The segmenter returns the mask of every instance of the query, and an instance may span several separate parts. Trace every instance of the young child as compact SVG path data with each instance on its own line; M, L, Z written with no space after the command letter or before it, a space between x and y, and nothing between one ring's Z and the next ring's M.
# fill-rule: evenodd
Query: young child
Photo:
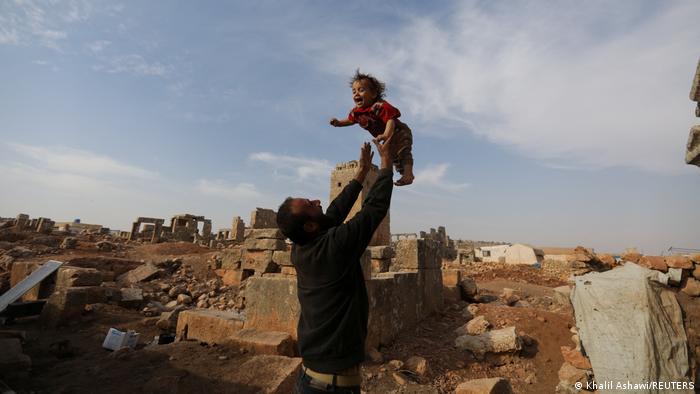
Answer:
M372 134L374 141L385 143L391 137L392 153L394 166L401 175L400 179L394 183L398 186L408 185L414 182L412 148L412 133L409 127L399 120L400 114L399 110L384 100L385 84L369 74L360 73L358 69L350 82L355 107L351 110L347 119L339 120L335 118L331 119L330 124L336 127L343 127L358 124Z

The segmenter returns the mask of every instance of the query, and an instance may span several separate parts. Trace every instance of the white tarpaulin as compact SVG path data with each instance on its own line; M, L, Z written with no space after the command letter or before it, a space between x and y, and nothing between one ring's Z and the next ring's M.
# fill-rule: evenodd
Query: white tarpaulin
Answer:
M584 350L591 362L596 384L606 384L600 393L692 393L694 390L680 388L683 382L688 382L687 374L689 369L686 339L681 311L673 292L658 282L660 273L628 262L623 267L602 273L591 273L575 278L575 287L571 296L577 325Z

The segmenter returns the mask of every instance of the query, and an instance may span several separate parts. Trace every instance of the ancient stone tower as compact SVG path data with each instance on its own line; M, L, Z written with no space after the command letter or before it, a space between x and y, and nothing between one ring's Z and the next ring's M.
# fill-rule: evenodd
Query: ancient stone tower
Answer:
M330 195L330 201L332 201L354 177L358 166L357 160L338 164L331 174ZM351 219L361 208L361 204L375 181L377 176L378 168L374 165L367 175L361 193L350 212L348 216L347 220ZM385 218L376 231L370 243L370 246L389 245L391 236L390 229L390 216L388 212Z

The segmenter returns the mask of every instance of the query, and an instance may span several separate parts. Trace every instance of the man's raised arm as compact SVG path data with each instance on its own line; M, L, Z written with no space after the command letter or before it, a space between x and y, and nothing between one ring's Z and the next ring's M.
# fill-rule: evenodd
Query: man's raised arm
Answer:
M364 143L361 149L358 169L354 178L329 205L326 215L334 220L335 225L340 225L345 220L356 200L362 187L362 185L371 166L373 155L369 143Z
M361 253L366 249L375 231L389 210L393 187L392 176L393 176L390 149L391 137L382 144L375 142L378 151L381 159L381 166L376 180L363 203L362 209L348 222L337 227L334 236L335 242L342 248L346 250Z

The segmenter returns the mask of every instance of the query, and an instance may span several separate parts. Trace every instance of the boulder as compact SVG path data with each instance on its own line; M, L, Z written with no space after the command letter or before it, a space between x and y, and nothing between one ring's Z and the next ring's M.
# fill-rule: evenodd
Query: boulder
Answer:
M163 270L159 268L154 264L150 262L147 263L129 271L121 275L117 279L118 281L125 284L133 284L149 280L154 278L161 274Z
M462 299L468 301L473 300L475 296L476 296L478 292L478 288L474 280L470 278L463 278L459 283L460 290Z
M621 256L621 260L634 263L638 263L642 256L640 253L632 252L630 253L626 253Z
M488 331L490 324L484 316L477 316L468 322L465 326L467 334L472 335L477 335L482 334Z
M232 312L227 312L204 309L198 310L186 310L179 313L176 331L177 338L184 340L192 339L211 344L221 344L225 343L231 339L234 333L242 329L244 324L244 320L239 314Z
M480 357L487 353L502 353L519 351L522 347L521 341L515 331L515 327L512 326L501 329L489 331L479 335L467 335L459 336L455 341L455 347L473 352L476 356Z
M665 262L669 268L694 269L692 261L688 257L680 255L675 255L673 256L665 256Z
M577 349L573 349L567 346L561 346L560 349L565 362L570 364L575 367L581 369L591 369L592 367L590 361Z
M76 238L72 237L65 237L59 247L61 249L75 249L77 245L78 242Z
M558 376L560 380L560 385L564 386L573 387L576 383L580 383L585 386L588 378L586 370L577 368L565 361L558 372Z
M700 281L699 281L692 277L689 277L684 285L681 290L682 291L690 296L696 297L700 296Z
M638 263L639 265L652 269L662 272L668 272L668 267L664 257L660 256L644 256L640 258Z
M57 288L68 287L91 286L98 286L102 283L103 277L102 273L98 270L93 268L86 268L66 266L63 266L58 269L55 287Z

